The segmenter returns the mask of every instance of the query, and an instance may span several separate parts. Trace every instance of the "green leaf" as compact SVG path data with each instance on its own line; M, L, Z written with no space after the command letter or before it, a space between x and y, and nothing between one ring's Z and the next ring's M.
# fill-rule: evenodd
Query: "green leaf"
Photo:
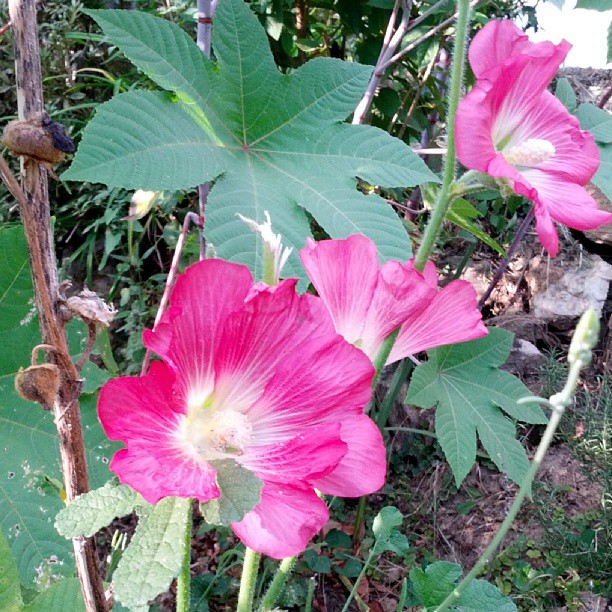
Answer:
M51 414L42 410L39 405L22 400L14 390L14 378L19 368L29 365L31 349L40 343L40 334L33 302L33 294L26 247L22 227L0 227L0 342L11 349L0 352L0 528L8 541L17 564L20 580L27 586L46 586L51 575L72 575L74 568L72 545L54 530L53 518L64 505L56 487L48 485L53 482L62 482L56 429ZM95 395L81 397L81 411L91 486L101 486L109 477L108 462L117 445L108 441L97 419ZM84 324L76 323L70 326L74 353L81 352L80 342L87 337Z
M596 174L591 180L608 198L612 199L612 144L608 145L599 145L600 159L601 159L600 166Z
M77 578L67 578L55 583L38 596L28 605L23 608L21 612L85 612L86 609L84 604L79 581Z
M312 549L307 549L304 553L304 559L308 565L308 566L313 572L326 574L331 572L332 566L332 562L330 558L326 556L317 554L316 550Z
M113 575L114 593L117 600L130 609L143 607L160 593L167 590L171 582L180 573L182 558L182 545L191 505L190 500L178 498L164 498L148 512L141 515L134 536L123 554Z
M526 452L517 440L514 423L500 411L499 407L515 419L528 423L546 423L545 415L536 404L519 405L516 400L532 394L515 376L498 369L507 359L512 346L513 334L502 329L490 328L488 337L477 340L435 349L428 352L429 360L417 367L413 374L406 402L427 409L437 404L435 423L437 437L455 477L458 486L473 467L476 457L476 433L495 464L515 482L520 483L529 466Z
M403 520L403 516L399 510L391 505L382 509L374 519L373 524L373 530L375 538L374 553L380 554L386 551L396 552L396 554L405 555L408 550L408 543L405 535L397 530L402 524Z
M427 566L424 571L419 568L413 569L410 573L410 580L419 603L428 609L433 608L441 604L454 589L463 572L461 566L457 564L443 561L438 561ZM493 610L501 612L515 612L517 608L511 600L500 592L496 586L483 580L473 580L452 608L464 612L489 612Z
M84 365L80 372L80 377L84 379L84 383L82 391L83 393L88 394L94 393L103 386L104 383L108 381L111 377L108 372L100 368L92 362L88 361Z
M414 568L409 575L415 594L419 599L419 603L428 608L439 605L452 591L462 574L462 569L460 565L453 563L442 561L438 561L427 566L424 572L421 568Z
M260 239L237 217L237 213L261 223L269 211L275 231L281 233L285 244L294 248L285 272L289 276L305 277L297 255L311 231L305 210L335 239L361 232L375 241L382 259L406 259L410 254L410 242L400 219L379 195L365 195L356 188L356 176L374 185L404 187L438 179L406 144L375 127L343 124L359 102L373 68L324 57L312 60L289 75L281 74L274 63L264 30L243 0L223 0L215 16L214 52L218 62L209 62L185 32L171 22L133 11L89 11L112 43L168 93L135 91L122 94L101 106L85 130L79 149L64 179L98 182L135 189L162 190L186 189L216 179L207 204L207 235L220 257L251 266L257 276L261 273Z
M69 538L80 536L91 537L103 527L107 526L116 518L120 518L129 514L138 506L147 505L141 495L126 485L116 483L111 481L107 483L102 487L91 491L82 495L77 498L65 508L60 511L56 517L55 526L60 535Z
M612 0L578 0L575 7L577 9L587 9L599 11L605 11L612 10Z
M505 257L507 252L500 245L481 229L469 220L479 215L478 211L468 202L462 198L457 198L454 202L447 214L447 220L453 223L459 227L467 231Z
M592 104L582 104L577 110L576 115L580 122L581 128L590 132L598 143L603 143L605 144L612 143L612 115L606 111Z
M555 95L564 105L571 114L576 110L577 104L577 99L574 91L568 79L566 78L559 78L555 90Z
M258 477L235 461L230 459L209 461L217 472L216 479L220 494L219 498L200 505L204 520L210 524L227 526L231 523L239 521L258 504L261 498L262 482Z
M612 21L611 21L608 27L607 38L607 63L611 63L612 61Z
M16 564L7 541L0 531L0 610L7 612L15 612L19 610L23 607L20 585Z
M489 612L493 610L497 612L516 612L517 608L510 598L502 594L496 586L484 580L476 579L471 582L465 591L458 600L457 605L462 612Z

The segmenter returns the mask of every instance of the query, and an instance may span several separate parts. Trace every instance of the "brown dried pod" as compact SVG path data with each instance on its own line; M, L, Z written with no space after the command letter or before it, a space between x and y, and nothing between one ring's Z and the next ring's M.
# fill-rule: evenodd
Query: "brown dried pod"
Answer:
M21 368L17 374L15 380L15 388L18 393L23 399L39 403L46 410L50 410L55 402L60 388L61 379L59 369L55 364L47 364L33 365L25 369Z
M66 300L66 304L73 314L87 323L96 323L108 328L118 311L113 306L108 304L94 292L85 289L77 295L71 297Z
M47 113L42 112L27 120L17 120L9 122L6 126L3 133L2 142L14 155L20 155L29 157L43 164L49 168L54 164L61 162L64 158L66 153L73 153L75 149L73 142L65 133L64 126L51 120Z

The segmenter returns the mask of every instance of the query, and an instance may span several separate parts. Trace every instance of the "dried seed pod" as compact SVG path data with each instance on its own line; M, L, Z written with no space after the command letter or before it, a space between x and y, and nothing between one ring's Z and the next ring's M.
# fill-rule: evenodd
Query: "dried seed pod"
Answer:
M60 386L61 380L59 368L55 365L46 363L47 364L33 365L25 369L21 368L17 374L15 380L15 388L18 393L23 399L39 403L46 410L50 410L57 398Z
M54 164L61 162L64 158L66 153L73 153L75 149L74 144L65 132L64 126L51 120L47 113L43 112L38 114L27 120L17 120L9 122L6 126L3 133L2 142L14 155L20 155L29 157L43 164L49 168Z
M117 312L113 306L108 304L94 292L85 289L77 295L71 297L66 300L66 304L73 314L87 323L96 323L106 327L112 322Z

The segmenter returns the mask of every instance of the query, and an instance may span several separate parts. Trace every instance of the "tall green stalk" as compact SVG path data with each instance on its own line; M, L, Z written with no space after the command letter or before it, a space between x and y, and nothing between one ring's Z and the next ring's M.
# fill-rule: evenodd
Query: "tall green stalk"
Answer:
M191 578L190 573L191 555L192 517L193 512L191 503L189 503L188 514L183 540L183 557L181 571L177 580L177 593L176 608L177 612L189 612L190 600L190 586Z
M569 351L568 360L570 367L566 383L562 391L547 400L543 398L525 398L522 403L529 401L542 403L548 406L552 411L550 419L527 473L524 478L514 501L506 517L492 540L472 569L453 591L434 611L443 612L447 610L457 602L474 578L478 576L492 556L506 535L517 515L525 498L530 491L537 472L546 453L552 441L557 428L566 408L571 402L575 392L581 370L591 362L591 351L598 340L599 322L593 310L589 310L582 317L576 329Z
M269 612L274 608L275 604L281 595L283 591L286 581L290 574L297 560L297 556L283 558L269 588L258 609L258 612Z
M452 186L455 178L456 162L456 153L454 127L456 114L460 96L462 91L469 24L470 6L469 0L457 0L458 13L452 63L450 84L448 98L447 133L447 152L445 163L443 181L438 193L433 211L425 230L421 244L415 259L415 269L422 271L433 250L434 246L452 199L451 194Z
M247 547L245 551L238 601L236 612L252 612L256 583L261 556L262 555Z

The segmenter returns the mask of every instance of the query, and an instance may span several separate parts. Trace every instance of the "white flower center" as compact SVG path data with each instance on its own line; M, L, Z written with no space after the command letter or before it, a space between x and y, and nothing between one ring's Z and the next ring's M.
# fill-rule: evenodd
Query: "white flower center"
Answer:
M184 435L191 448L201 456L207 459L214 459L224 454L239 455L248 445L252 435L252 426L245 414L232 409L213 409L209 407L204 407L197 411L191 411L185 423Z
M503 151L503 155L508 163L514 166L525 166L532 167L537 166L552 157L555 153L555 147L549 140L533 138L511 147L507 150Z

